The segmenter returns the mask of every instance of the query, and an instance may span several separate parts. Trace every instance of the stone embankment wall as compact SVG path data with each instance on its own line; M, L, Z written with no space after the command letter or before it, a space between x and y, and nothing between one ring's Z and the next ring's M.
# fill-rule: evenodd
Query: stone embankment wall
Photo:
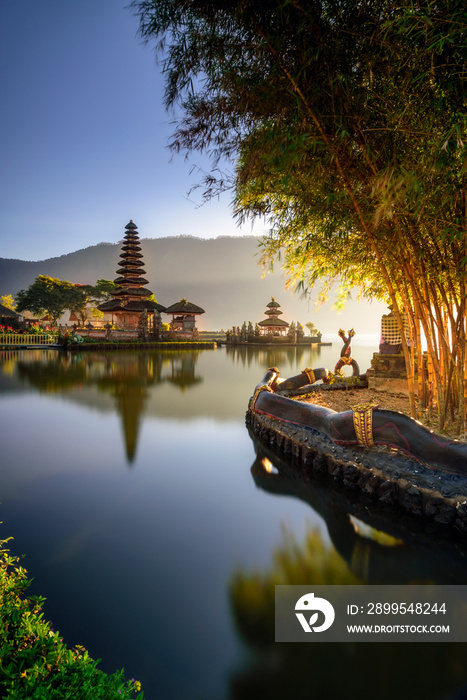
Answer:
M396 512L401 509L413 515L429 518L441 524L455 527L463 533L467 533L467 477L436 470L417 462L400 452L379 447L370 449L361 448L351 449L335 444L331 439L315 430L284 422L249 410L246 416L248 426L259 442L267 445L293 461L299 477L300 470L326 476L346 489L357 490L377 501L393 506Z
M402 353L398 354L390 354L374 353L371 363L371 368L367 372L369 388L379 391L384 391L390 393L402 393L408 395L408 386L404 355ZM423 365L426 371L426 364L427 354L424 352ZM415 362L415 381L417 378L417 367Z
M369 388L378 391L384 391L390 393L402 393L408 395L408 385L404 354L388 354L374 353L371 363L371 369L367 370L367 375Z
M213 342L183 341L179 342L122 342L107 343L104 341L101 343L69 343L65 350L74 351L105 351L128 350L153 350L176 349L180 350L203 349L213 349L217 348L217 344Z

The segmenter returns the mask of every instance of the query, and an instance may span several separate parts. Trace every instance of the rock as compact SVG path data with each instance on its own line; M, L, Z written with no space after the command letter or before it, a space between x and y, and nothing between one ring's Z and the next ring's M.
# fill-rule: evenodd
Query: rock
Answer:
M313 461L313 468L316 472L321 473L327 471L327 461L323 454L316 454Z
M396 483L389 480L385 480L383 479L377 491L378 499L384 503L392 505L396 503L397 489Z

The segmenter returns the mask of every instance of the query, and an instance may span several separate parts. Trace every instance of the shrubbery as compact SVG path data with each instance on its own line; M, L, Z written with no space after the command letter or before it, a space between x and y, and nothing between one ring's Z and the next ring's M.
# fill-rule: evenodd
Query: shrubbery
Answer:
M51 623L45 620L41 611L45 598L24 595L29 585L25 569L21 566L19 558L11 556L5 545L9 540L2 540L0 546L0 696L16 700L109 700L120 699L143 700L140 682L133 680L125 682L122 670L109 676L97 668L98 662L90 658L86 650L79 645L69 649L59 634L52 629Z
M46 325L45 330L42 326L36 325L32 325L25 328L18 328L4 325L0 325L0 334L8 334L31 335L39 335L37 334L57 335L58 331L47 326Z

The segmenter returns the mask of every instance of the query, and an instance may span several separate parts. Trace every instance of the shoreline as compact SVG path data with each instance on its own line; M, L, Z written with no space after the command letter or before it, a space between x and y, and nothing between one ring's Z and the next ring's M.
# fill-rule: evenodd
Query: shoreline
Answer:
M137 350L149 350L178 349L182 350L187 349L216 349L218 346L217 342L199 341L157 341L157 342L103 343L69 343L66 347L62 345L62 349L69 351L88 351Z
M254 412L249 408L246 414L246 425L253 438L290 463L298 478L324 478L345 491L358 492L374 504L382 503L394 509L394 515L404 512L449 527L453 527L465 535L467 531L467 476L441 472L415 460L402 452L377 447L372 449L358 448L354 449L337 444L316 430L280 420L270 415Z

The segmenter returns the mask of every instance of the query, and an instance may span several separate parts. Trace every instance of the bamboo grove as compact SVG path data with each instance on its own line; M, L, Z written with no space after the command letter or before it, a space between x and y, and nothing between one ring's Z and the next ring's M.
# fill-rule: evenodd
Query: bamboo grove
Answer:
M388 0L231 0L134 0L143 38L158 39L166 81L166 106L176 109L176 128L172 145L175 150L203 150L213 157L213 166L205 181L206 197L230 186L234 190L237 217L265 217L271 229L263 241L263 264L279 260L293 285L304 290L321 283L324 294L338 278L343 292L356 285L364 295L389 301L399 322L408 375L412 415L419 418L425 410L436 413L440 430L449 418L464 433L467 402L466 296L467 148L466 67L467 57L467 12L462 1L396 3ZM220 174L220 165L229 159L235 164L231 178Z

